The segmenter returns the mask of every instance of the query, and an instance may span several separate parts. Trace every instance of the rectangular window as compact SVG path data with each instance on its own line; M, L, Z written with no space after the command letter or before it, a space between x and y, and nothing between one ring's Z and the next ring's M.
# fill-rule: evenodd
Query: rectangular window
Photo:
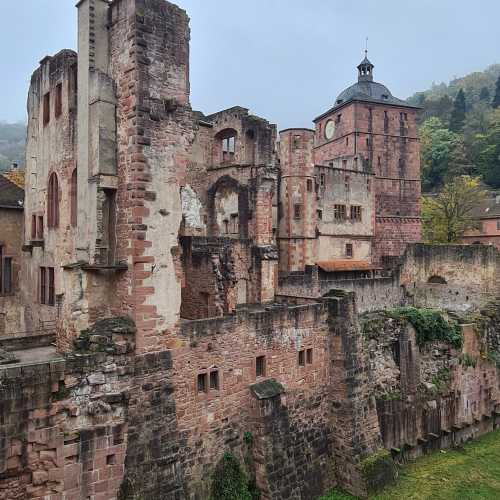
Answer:
M219 375L218 371L211 371L210 374L209 383L210 381L210 389L217 390L219 390Z
M361 206L353 205L350 208L350 217L352 221L361 221L362 219L362 210Z
M55 305L55 276L54 269L53 267L49 267L47 268L48 272L48 305L53 306Z
M37 230L37 234L36 235L38 239L43 240L44 228L44 220L43 216L38 216Z
M198 374L197 379L197 392L200 393L206 393L207 391L207 374L205 373L203 374Z
M300 219L301 217L301 205L299 204L295 204L294 207L294 219Z
M353 246L351 243L347 243L345 249L346 257L351 258L353 257Z
M235 151L235 136L233 136L222 139L222 157L223 161L231 161L234 159Z
M497 222L497 230L500 230L500 219L498 219Z
M342 221L346 219L346 205L336 204L334 206L334 219L338 221Z
M306 351L302 350L298 352L298 362L299 366L305 366L305 352Z
M55 106L55 117L59 117L62 113L62 83L58 83L56 87Z
M40 303L42 304L46 304L46 295L47 297L46 291L47 285L46 272L46 268L41 266L40 271L39 293L40 299Z
M340 123L341 121L342 114L338 114L336 118L336 123Z
M322 220L322 210L317 210L317 216L318 220Z
M41 304L45 304L51 306L55 306L55 272L53 267L40 267L39 284L39 299Z
M49 123L50 119L50 92L49 92L44 95L43 100L43 124L45 125Z
M320 185L323 186L325 185L325 174L321 174L320 177Z
M313 360L313 350L314 349L310 348L306 350L306 360L307 364L312 364Z
M313 184L312 179L307 179L307 190L308 192L312 192L313 190Z
M8 294L12 293L12 257L4 257L4 250L2 246L0 246L0 294Z
M345 159L343 160L342 161L342 165L343 169L347 169L347 160Z
M299 135L294 135L293 140L293 149L299 149L301 146L301 136Z
M257 377L261 377L265 376L266 372L266 365L265 356L258 356L256 359L256 375Z
M37 217L36 215L32 215L31 228L31 239L33 240L37 238Z

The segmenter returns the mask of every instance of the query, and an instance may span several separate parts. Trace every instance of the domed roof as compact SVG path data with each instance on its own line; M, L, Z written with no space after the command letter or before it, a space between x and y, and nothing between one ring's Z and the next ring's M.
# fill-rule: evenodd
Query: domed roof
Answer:
M361 101L402 106L410 108L419 108L409 104L405 101L393 96L389 89L383 84L373 81L373 70L374 66L368 59L365 50L365 57L361 63L357 66L358 72L358 81L340 93L337 98L333 107L329 110L318 117L313 121L316 121L337 108L351 101Z
M393 96L387 87L380 83L369 80L361 80L352 85L339 94L335 102L336 106L351 100L360 100L373 102L373 101L382 103L397 104L405 106L409 106L406 102Z

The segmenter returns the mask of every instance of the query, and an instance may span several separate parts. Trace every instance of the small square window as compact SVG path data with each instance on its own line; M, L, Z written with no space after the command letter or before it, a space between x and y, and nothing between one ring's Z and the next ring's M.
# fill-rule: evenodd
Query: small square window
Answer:
M306 360L307 364L312 364L313 360L313 350L314 349L310 348L306 350Z
M210 381L209 379L210 385L210 389L217 390L219 390L219 375L218 371L211 371L210 374Z
M302 350L298 352L298 362L299 366L305 366L305 352L306 351Z
M266 363L265 356L258 356L256 359L256 376L259 377L265 376L266 372Z
M203 374L198 374L197 379L197 389L198 393L206 393L207 391L207 374L205 373Z

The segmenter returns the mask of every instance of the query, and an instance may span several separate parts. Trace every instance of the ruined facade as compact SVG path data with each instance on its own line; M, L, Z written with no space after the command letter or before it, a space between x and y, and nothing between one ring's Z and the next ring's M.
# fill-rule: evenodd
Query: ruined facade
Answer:
M1 341L0 498L89 499L209 499L214 471L225 452L234 455L263 499L314 499L336 484L361 496L392 477L394 460L424 452L426 442L449 444L498 426L500 397L494 357L500 346L500 334L495 317L472 317L499 298L500 257L495 248L418 246L420 185L415 109L391 96L385 87L372 81L373 66L366 59L359 67L358 83L340 95L332 109L316 119L316 131L304 128L277 131L275 126L238 106L209 115L192 110L189 103L189 31L187 13L163 0L83 0L78 3L78 54L67 50L42 60L32 79L28 99L27 181L19 297L9 310L18 310L33 332L28 338L9 330ZM370 314L405 305L435 307L463 315L461 323L484 325L481 342L475 344L466 326L464 348L417 344L409 322L376 316L381 342L374 341ZM442 367L448 368L449 384L437 393L431 379ZM466 355L475 359L488 352L492 358L477 360L473 370L451 369ZM54 332L36 332L37 321L54 321ZM410 411L414 427L404 424Z

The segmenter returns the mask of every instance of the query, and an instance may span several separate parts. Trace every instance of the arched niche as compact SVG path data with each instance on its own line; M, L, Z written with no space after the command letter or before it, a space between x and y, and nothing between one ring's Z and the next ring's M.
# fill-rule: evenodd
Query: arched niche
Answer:
M237 238L247 238L248 234L248 187L242 185L236 180L229 176L223 176L208 190L208 236L221 236Z

